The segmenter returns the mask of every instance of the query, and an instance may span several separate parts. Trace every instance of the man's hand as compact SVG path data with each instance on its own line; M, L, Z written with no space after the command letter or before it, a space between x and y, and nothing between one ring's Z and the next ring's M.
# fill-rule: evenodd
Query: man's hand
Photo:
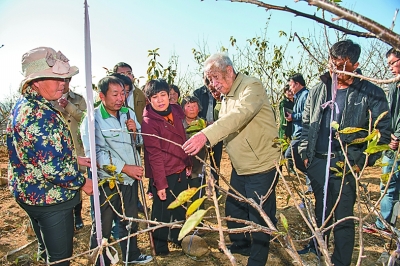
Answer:
M83 157L79 156L77 157L78 163L79 165L89 167L90 169L91 165L91 159L88 157Z
M293 120L292 115L291 113L287 112L286 113L285 117L286 121L291 122Z
M130 177L138 180L142 180L143 172L143 167L134 165L128 165L126 163L122 169L122 172L126 174Z
M186 153L190 155L194 155L196 154L203 148L207 141L207 138L204 133L200 132L198 132L183 144L183 148L185 152Z
M163 190L159 190L158 189L157 194L161 201L162 200L166 200L166 189L161 189Z
M126 121L126 125L129 131L136 132L136 124L134 120L133 119L129 119Z
M304 159L304 161L303 161L306 169L307 167L308 169L309 164L308 166L308 159Z
M399 145L399 139L395 136L392 134L391 135L391 142L389 143L389 147L393 150L397 150Z
M93 189L92 180L88 178L86 178L86 182L85 183L82 187L82 190L89 196L93 194Z
M69 101L65 98L64 97L60 97L62 98L58 99L58 104L63 108L65 108L68 104Z

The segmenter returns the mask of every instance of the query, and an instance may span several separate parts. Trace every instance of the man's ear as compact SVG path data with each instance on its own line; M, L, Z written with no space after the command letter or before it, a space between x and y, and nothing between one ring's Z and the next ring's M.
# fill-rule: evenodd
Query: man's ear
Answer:
M229 76L230 77L234 77L234 70L232 66L227 66L227 72Z
M101 92L100 91L99 96L102 102L103 101L104 101L106 96Z
M38 80L33 80L35 81L32 81L30 86L35 90L36 90L40 87L39 86Z
M359 66L359 62L357 62L353 65L354 69L353 71L355 71Z

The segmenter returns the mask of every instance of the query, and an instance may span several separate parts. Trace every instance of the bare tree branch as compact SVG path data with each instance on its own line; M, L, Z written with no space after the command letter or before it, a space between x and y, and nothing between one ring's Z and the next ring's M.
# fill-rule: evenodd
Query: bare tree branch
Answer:
M286 6L280 6L272 5L256 0L229 0L232 2L241 2L253 4L267 9L283 11L295 14L295 16L304 17L325 25L329 27L343 32L347 34L359 37L372 38L376 38L378 37L369 32L363 32L351 30L341 26L335 24L319 17L298 11L294 9L292 9Z
M371 32L371 34L382 41L387 43L391 45L396 49L400 49L400 35L385 27L377 22L370 19L350 10L340 6L332 2L325 0L302 0L307 2L310 5L316 6L331 13L336 15L365 29Z

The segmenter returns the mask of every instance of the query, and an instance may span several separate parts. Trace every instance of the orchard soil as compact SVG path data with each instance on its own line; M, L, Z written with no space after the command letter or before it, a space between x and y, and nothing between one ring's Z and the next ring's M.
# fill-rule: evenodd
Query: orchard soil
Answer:
M34 260L37 243L28 225L29 221L27 216L14 200L5 184L0 189L0 265L35 265ZM170 247L171 253L167 256L162 257L156 256L156 262L147 263L148 266L159 265L172 265L176 266L197 265L207 266L216 265L230 265L229 261L225 255L218 250L218 232L207 232L202 235L209 247L210 252L205 256L195 259L184 254L181 249ZM297 194L295 198L288 199L288 194L281 179L276 188L278 214L278 220L281 212L286 217L289 225L289 232L294 240L305 239L311 234L294 205L302 202ZM362 265L383 265L377 262L385 247L394 246L394 242L377 235L363 234L365 251ZM88 250L91 220L89 211L90 207L88 197L84 195L83 219L85 224L83 229L76 231L74 239L74 255L82 253ZM279 243L271 242L269 258L267 265L294 265L289 257ZM380 168L368 168L363 181L368 187L374 203L379 197L379 180ZM7 177L7 151L5 147L0 147L0 155L1 177ZM138 238L138 245L144 254L151 254L147 234L141 234ZM221 168L221 172L225 177L230 177L231 166L228 155L224 152ZM313 254L302 255L303 260L309 265L318 265L318 258ZM297 178L291 177L284 171L285 176L291 187L295 186L305 190L305 185L299 185ZM89 265L89 259L84 255L73 260L71 265ZM247 265L247 257L234 253L238 265ZM357 262L359 248L357 235L353 256L353 265ZM224 197L220 201L220 211L224 216ZM295 245L299 249L306 243L299 241L295 241ZM367 208L362 204L362 213L367 214ZM284 228L278 222L278 229L283 232ZM376 217L372 216L368 221L372 223ZM147 202L150 208L152 202L149 198ZM145 228L146 224L139 224L140 228ZM144 177L145 188L148 180ZM230 238L225 237L227 244ZM356 232L358 232L358 224L356 224ZM355 208L355 214L359 213ZM119 265L123 265L120 259ZM143 214L138 214L143 218ZM18 252L14 251L21 248ZM225 184L221 185L226 188ZM332 244L330 250L332 252Z

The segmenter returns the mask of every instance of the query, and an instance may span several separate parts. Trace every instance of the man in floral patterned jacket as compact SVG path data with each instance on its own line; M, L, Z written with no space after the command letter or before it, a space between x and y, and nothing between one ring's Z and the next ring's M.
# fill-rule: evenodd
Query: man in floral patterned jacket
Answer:
M21 84L20 91L22 95L17 101L11 112L7 129L7 144L9 152L9 187L17 202L27 213L32 223L38 242L39 254L38 258L48 262L53 262L72 257L74 228L73 209L79 202L81 189L89 195L92 193L92 183L90 179L86 179L78 170L78 163L90 167L90 160L86 158L77 158L68 126L60 113L54 109L50 101L58 100L62 96L66 79L78 73L78 69L69 65L68 60L60 51L56 53L52 48L42 47L30 50L22 56L22 72L25 77ZM70 265L69 260L55 265Z

